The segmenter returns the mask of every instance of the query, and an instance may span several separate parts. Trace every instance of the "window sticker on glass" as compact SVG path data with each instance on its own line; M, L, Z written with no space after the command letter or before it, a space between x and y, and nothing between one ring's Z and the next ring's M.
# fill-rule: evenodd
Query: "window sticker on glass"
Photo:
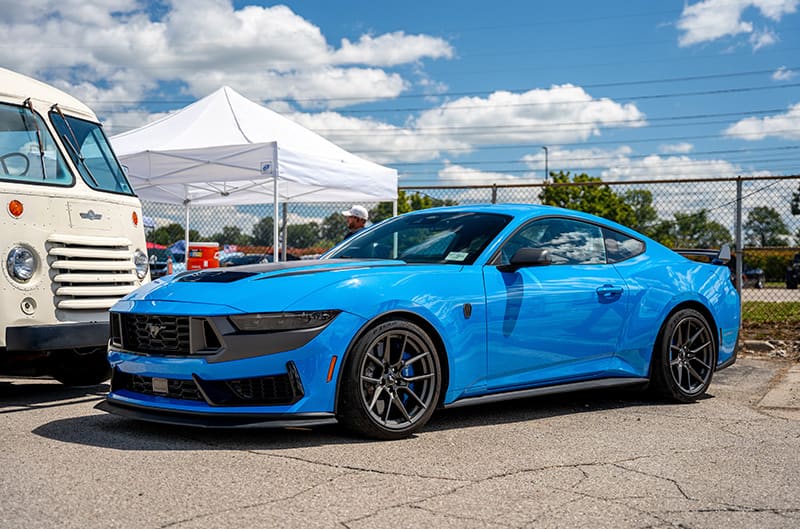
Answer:
M469 256L468 252L458 252L454 251L449 253L448 254L445 259L447 261L463 261Z

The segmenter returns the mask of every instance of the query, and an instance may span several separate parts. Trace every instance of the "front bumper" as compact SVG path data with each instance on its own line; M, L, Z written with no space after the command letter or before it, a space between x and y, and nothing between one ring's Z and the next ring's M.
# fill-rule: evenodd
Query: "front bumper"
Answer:
M105 322L76 322L70 323L23 326L11 326L6 329L6 350L10 352L27 352L50 351L77 348L106 347L109 339L109 324Z
M186 412L176 413L165 410L156 410L152 408L141 407L131 403L123 404L110 400L105 400L97 404L94 408L117 415L138 420L174 425L213 428L269 427L274 428L316 426L337 423L334 413L315 413L277 414L266 417L260 414L249 414L221 415L217 413L197 412Z

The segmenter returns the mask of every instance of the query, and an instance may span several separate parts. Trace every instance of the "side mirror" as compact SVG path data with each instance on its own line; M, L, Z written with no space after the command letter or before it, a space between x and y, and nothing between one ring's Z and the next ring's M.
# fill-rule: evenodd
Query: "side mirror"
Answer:
M511 259L509 264L497 266L497 269L502 272L514 272L523 267L543 266L550 265L552 261L548 250L524 247L517 250Z

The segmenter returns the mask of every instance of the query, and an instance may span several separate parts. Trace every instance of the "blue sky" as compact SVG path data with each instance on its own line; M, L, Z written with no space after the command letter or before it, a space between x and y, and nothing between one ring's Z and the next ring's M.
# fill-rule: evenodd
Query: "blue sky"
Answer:
M64 0L56 2L30 0L23 9L15 2L2 0L0 65L50 82L81 98L99 114L110 136L140 126L226 85L290 117L353 152L400 170L400 185L471 184L540 182L544 176L545 148L550 169L586 173L612 180L800 174L800 0L604 1L407 1L399 2L309 0L279 3L216 0L141 2L130 0Z

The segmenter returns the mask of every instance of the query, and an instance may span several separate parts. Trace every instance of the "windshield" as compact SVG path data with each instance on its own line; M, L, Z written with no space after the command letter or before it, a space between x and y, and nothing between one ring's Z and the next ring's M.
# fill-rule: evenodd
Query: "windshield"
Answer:
M405 215L388 220L348 240L325 257L330 258L399 259L409 263L439 263L472 264L484 249L511 220L509 216L496 214L472 212L441 212L423 213Z
M18 182L68 186L73 184L73 178L42 119L29 109L0 103L0 180L8 180ZM40 145L44 154L40 155Z
M55 110L50 112L51 120L70 157L78 169L85 182L91 187L98 190L133 195L134 193L113 153L106 137L99 124L64 115Z

